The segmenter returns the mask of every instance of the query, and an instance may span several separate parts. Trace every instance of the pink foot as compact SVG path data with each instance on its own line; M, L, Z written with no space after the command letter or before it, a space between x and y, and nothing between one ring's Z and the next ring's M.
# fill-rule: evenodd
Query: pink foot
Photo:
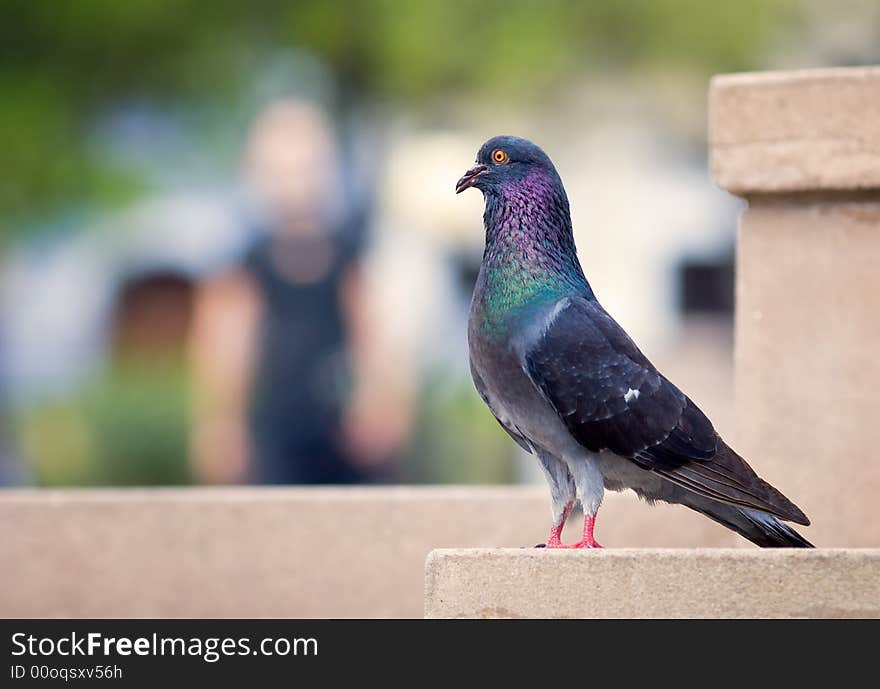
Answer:
M561 539L561 535L566 519L571 508L570 504L566 509L561 523L552 527L547 543L538 547L570 549L603 548L595 539L593 534L595 522L595 515L585 517L583 533L583 537L579 542L569 545L562 543Z
M551 535L546 544L542 544L537 547L554 548L567 548L571 546L569 546L561 542L560 538L557 536L555 538Z
M564 509L563 514L559 523L555 524L551 527L550 534L547 542L538 546L539 547L554 548L566 548L567 546L561 542L561 535L566 522L573 507L573 502L569 502Z
M550 539L547 543L537 547L565 549L603 548L596 540L589 541L582 540L573 544L565 544L557 539Z
M580 549L583 548L603 548L600 544L594 540L587 541L585 540L580 540L582 541L567 547Z
M582 540L573 546L575 548L603 548L595 539L594 536L595 514L591 516L585 516Z

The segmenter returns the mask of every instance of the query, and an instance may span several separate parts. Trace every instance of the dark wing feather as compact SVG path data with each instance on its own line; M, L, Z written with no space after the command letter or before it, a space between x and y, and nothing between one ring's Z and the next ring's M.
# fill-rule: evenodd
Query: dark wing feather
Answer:
M595 301L579 298L568 298L561 303L545 331L524 353L524 366L527 373L562 418L570 432L582 445L595 452L605 449L631 459L647 469L662 467L674 468L690 460L709 460L717 453L717 436L709 420L679 389L662 376L638 349L626 333Z
M541 335L524 351L524 369L532 381L554 408L576 440L590 451L609 450L663 476L673 482L706 497L766 511L800 523L807 523L804 514L782 495L758 477L748 464L721 441L709 420L689 398L657 371L620 326L595 301L582 298L567 298L558 304Z
M809 520L803 512L779 491L759 477L745 461L719 438L718 442L719 450L710 462L688 462L674 469L659 467L653 469L669 480L698 494L744 507L762 510L802 525L810 525Z

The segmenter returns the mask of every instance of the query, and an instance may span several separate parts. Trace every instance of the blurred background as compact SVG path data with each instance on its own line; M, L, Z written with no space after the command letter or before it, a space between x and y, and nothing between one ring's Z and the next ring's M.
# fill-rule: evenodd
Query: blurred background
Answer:
M872 1L691 3L670 0L412 3L383 1L213 2L146 0L2 1L0 14L0 485L157 485L211 483L512 482L536 480L538 472L499 428L472 390L467 363L465 316L482 249L481 194L454 195L453 186L485 139L503 132L532 138L551 155L567 185L581 260L599 298L658 365L708 411L722 432L731 433L733 263L737 201L711 187L706 168L705 106L712 73L880 62L880 4Z

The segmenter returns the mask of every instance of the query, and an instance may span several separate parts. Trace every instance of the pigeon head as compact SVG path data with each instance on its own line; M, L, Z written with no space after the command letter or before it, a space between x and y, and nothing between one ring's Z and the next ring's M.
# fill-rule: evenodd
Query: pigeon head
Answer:
M522 138L511 136L496 136L484 143L478 152L475 165L460 178L456 185L456 194L472 187L479 189L488 197L532 186L532 193L539 193L542 187L559 188L553 190L562 191L562 185L553 163L544 151L532 142Z
M475 186L483 192L485 203L483 219L486 233L486 245L483 265L491 293L496 296L489 300L501 310L523 303L539 294L546 295L568 293L592 295L576 256L568 201L562 182L551 160L543 150L528 140L511 136L496 136L486 142L479 150L475 165L456 182L456 193Z

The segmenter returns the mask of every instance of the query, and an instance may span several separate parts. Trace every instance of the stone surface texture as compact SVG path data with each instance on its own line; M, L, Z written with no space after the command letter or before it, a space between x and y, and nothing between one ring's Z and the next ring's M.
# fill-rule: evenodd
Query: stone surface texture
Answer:
M426 562L425 616L431 618L880 618L880 550L720 549L614 550L462 549L433 551Z
M722 188L739 195L758 193L812 190L852 190L880 188L880 67L859 67L780 72L749 73L717 76L711 82L709 102L709 137L712 176Z

